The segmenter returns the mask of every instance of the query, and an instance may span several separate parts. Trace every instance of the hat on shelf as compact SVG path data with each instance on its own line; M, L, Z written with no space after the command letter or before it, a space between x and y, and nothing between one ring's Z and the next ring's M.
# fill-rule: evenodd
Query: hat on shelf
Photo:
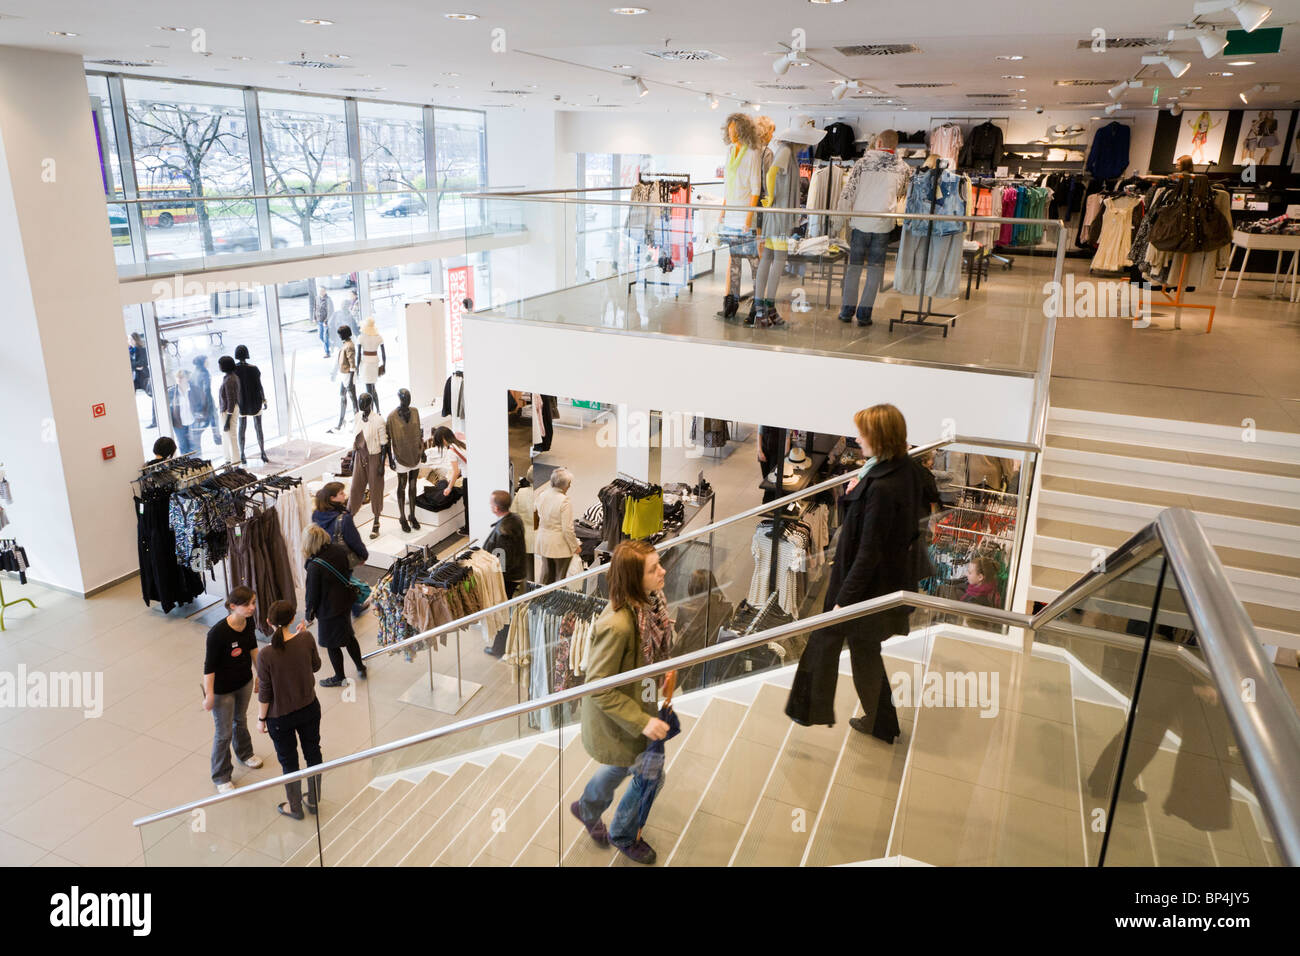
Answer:
M795 479L797 472L793 464L786 462L782 471L782 482L789 482ZM767 481L775 483L777 479L777 473L775 468L767 474Z
M817 128L813 119L805 114L796 116L791 126L774 136L773 140L778 142L782 141L810 146L817 146L826 135L825 131Z
M804 468L811 464L804 449L800 447L793 447L788 455L787 461L798 468Z

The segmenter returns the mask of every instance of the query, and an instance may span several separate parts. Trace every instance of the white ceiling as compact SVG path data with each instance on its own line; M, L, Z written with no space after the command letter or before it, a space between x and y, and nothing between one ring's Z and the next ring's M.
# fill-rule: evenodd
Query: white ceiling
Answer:
M1250 105L1286 108L1300 103L1300 51L1288 45L1300 16L1300 0L1269 0L1275 12L1265 26L1287 26L1280 54L1255 56L1256 65L1229 67L1222 56L1207 61L1192 40L1167 45L1193 66L1177 80L1163 66L1141 68L1139 49L1077 49L1098 27L1113 37L1159 37L1191 20L1193 0L982 0L934 0L912 4L861 0L819 5L802 0L641 0L651 11L638 17L611 14L612 0L512 0L367 0L221 0L134 0L128 5L92 0L0 0L0 44L82 53L90 69L473 108L506 107L707 111L699 94L716 93L724 110L754 99L766 106L855 111L869 108L1001 112L1020 107L1079 108L1108 103L1107 86L1135 75L1147 80L1145 88L1128 92L1126 106L1150 109L1153 83L1159 84L1162 107L1175 95L1187 107L1240 108L1237 93L1259 83L1278 83L1280 92L1253 97ZM770 65L794 29L804 30L811 64L777 77ZM880 57L844 57L835 47L868 43L913 43L922 52ZM846 98L836 107L829 94L837 77L855 78L894 101ZM648 54L664 48L711 51L725 59L702 62L667 62ZM159 62L129 69L99 66L89 61L106 58ZM282 65L303 55L341 68L314 69ZM198 35L160 30L163 26L201 29L207 55L192 50ZM643 76L652 93L642 98L619 74ZM1062 79L1108 81L1097 87L1060 87ZM478 20L457 23L442 16L455 11L479 14ZM953 84L933 89L899 89L909 81ZM1216 14L1201 22L1238 26L1229 14ZM334 26L304 26L298 18L329 18ZM779 82L808 88L777 90L757 85ZM76 37L51 37L50 30L77 33ZM1236 73L1230 78L1208 76L1211 71ZM1004 94L986 101L968 94ZM1015 53L1022 61L997 60Z

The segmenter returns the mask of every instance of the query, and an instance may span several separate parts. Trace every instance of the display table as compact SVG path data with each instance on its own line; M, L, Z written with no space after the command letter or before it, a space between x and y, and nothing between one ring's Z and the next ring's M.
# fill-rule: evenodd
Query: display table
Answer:
M1286 274L1290 278L1291 288L1289 299L1292 303L1297 301L1297 265L1300 260L1300 236L1272 235L1250 233L1234 230L1229 261L1220 282L1220 292L1231 270L1232 257L1238 249L1245 250L1235 283L1232 298L1236 298L1242 276L1245 271L1250 251L1255 250L1266 250L1279 252L1269 296L1275 294L1284 254L1289 251L1291 255L1290 266ZM1282 280L1285 288L1286 278Z
M810 485L814 476L820 472L827 459L827 454L820 452L811 452L807 454L810 462L809 467L797 470L794 477L783 483L781 489L783 495L790 494L802 490ZM763 490L777 490L775 483L764 478L759 487Z

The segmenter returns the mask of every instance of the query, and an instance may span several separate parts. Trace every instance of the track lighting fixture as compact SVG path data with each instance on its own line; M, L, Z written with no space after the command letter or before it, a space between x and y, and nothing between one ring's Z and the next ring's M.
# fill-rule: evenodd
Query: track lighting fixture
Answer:
M1254 0L1200 0L1194 4L1194 14L1198 16L1225 11L1232 12L1245 32L1252 32L1264 23L1273 13L1271 8Z
M1173 77L1182 77L1190 68L1190 63L1168 54L1161 53L1159 54L1142 56L1141 61L1142 65L1165 65Z
M1194 28L1169 30L1168 38L1171 42L1176 40L1193 38L1197 40L1205 58L1210 59L1220 54L1226 47L1228 43L1226 32L1219 32L1210 27L1198 27Z
M1118 100L1128 88L1140 88L1144 85L1142 80L1126 80L1107 90L1113 100Z

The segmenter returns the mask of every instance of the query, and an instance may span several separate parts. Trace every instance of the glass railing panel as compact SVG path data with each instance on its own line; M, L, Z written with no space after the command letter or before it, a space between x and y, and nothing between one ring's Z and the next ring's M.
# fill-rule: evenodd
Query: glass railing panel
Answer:
M1157 618L1138 694L1132 733L1126 749L1122 783L1114 815L1113 835L1104 860L1106 866L1280 866L1279 853L1218 691L1200 647L1195 628L1171 569L1165 573ZM1143 845L1117 838L1118 834L1136 830L1147 836ZM1246 686L1239 691L1248 697L1254 689Z
M489 206L509 200L522 206L532 237L504 255L520 278L514 289L503 286L486 315L692 337L1029 374L1042 365L1047 308L1067 316L1078 312L1074 286L1048 294L1051 282L1058 281L1057 246L1063 236L1057 223L997 223L876 217L871 221L832 211L802 210L798 213L725 211L706 201L683 202L688 192L665 183L651 203L631 200L629 192L600 190L513 196L482 194L472 200ZM1098 279L1085 295L1089 309L1126 309L1130 299L1118 279ZM999 282L1001 273L1015 266L1036 281ZM760 277L758 320L749 319ZM735 295L738 307L734 315L727 295Z

